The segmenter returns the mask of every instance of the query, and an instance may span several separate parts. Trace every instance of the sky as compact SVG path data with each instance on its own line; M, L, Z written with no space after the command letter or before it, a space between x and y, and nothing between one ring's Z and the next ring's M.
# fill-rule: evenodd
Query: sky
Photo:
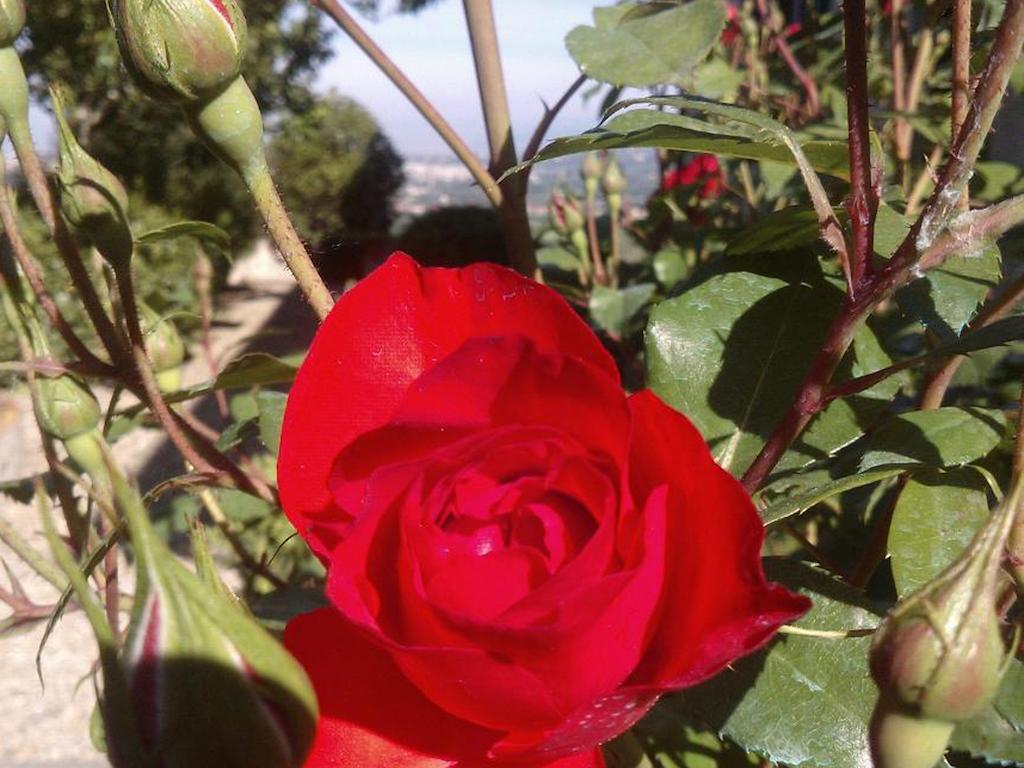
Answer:
M386 15L378 21L357 17L368 33L382 47L480 156L487 155L486 138L462 3L457 0L444 0L414 15ZM595 4L612 4L598 0L493 0L517 149L522 150L543 112L541 99L553 104L580 73L564 48L564 37L574 26L592 23L591 10ZM383 130L402 155L409 157L447 154L447 148L430 126L362 52L340 30L334 38L336 57L322 69L316 84L319 89L334 89L359 101L375 115ZM597 124L597 98L585 103L579 92L564 110L547 135L551 137L576 133Z

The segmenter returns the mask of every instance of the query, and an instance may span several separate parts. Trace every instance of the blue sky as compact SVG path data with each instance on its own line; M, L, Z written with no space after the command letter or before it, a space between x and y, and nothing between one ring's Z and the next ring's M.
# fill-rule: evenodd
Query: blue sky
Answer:
M416 15L387 15L377 21L359 18L364 27L427 96L475 151L486 156L486 141L462 4L459 0L444 0ZM541 98L552 104L580 73L564 47L564 37L575 25L592 23L591 8L601 0L493 0L517 146L520 152L542 113ZM386 134L405 156L444 154L448 149L428 125L378 69L340 30L335 38L336 56L321 72L317 84L322 89L332 88L356 99L373 112ZM596 98L585 103L578 93L549 131L549 137L578 132L594 125L598 119Z

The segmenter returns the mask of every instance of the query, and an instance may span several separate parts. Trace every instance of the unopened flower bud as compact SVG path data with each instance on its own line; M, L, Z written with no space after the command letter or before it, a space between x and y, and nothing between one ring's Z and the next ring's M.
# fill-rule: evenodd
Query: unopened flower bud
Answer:
M549 199L548 210L549 222L552 229L558 234L565 237L569 231L566 224L565 207L565 198L560 192L554 191Z
M579 200L570 192L564 196L562 207L562 214L566 230L571 235L578 231L583 231L585 228L585 218Z
M581 176L584 182L586 200L591 204L595 199L602 175L603 167L601 156L596 152L589 152L585 154L581 164Z
M115 474L115 497L119 511L126 517L138 564L135 604L122 659L139 738L157 766L243 765L258 768L289 768L301 766L313 738L317 714L316 696L300 664L225 591L214 587L180 563L154 531L137 494ZM117 741L125 724L107 721L107 740ZM197 560L208 565L210 559L198 551ZM120 750L112 743L114 758Z
M65 105L61 91L51 87L51 96L58 125L59 149L60 162L57 177L59 187L61 211L71 227L90 241L109 264L117 271L127 267L133 253L133 237L127 219L128 194L120 180L81 147L65 117Z
M185 355L185 348L181 337L172 321L162 316L143 302L138 302L141 327L144 334L146 353L155 373L159 387L164 392L172 392L180 389L181 379L181 368Z
M236 0L111 0L111 16L125 65L143 90L155 98L168 101L189 102L205 99L229 85L239 75L246 48L247 25Z
M63 374L53 377L37 376L35 386L37 395L34 402L34 409L37 420L41 428L52 437L61 441L65 441L95 428L99 423L102 415L98 402L84 382L72 374Z
M603 190L606 195L619 195L626 190L628 184L627 180L615 158L611 157L607 164L601 181Z
M10 46L18 36L25 25L26 15L24 0L0 0L0 47Z
M920 761L942 754L954 724L976 716L993 701L1006 668L1006 651L997 610L1001 565L1006 542L1021 494L1022 484L1018 483L959 558L931 581L900 603L887 617L874 636L870 659L871 674L881 693L872 725L872 746L875 751L877 768L908 768L925 763L911 761L910 755L918 755ZM913 729L914 739L904 738Z

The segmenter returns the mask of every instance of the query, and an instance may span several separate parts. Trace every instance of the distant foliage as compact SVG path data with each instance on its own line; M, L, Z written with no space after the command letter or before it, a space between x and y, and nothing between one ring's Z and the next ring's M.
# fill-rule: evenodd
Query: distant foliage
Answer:
M403 182L402 160L368 111L351 100L332 93L304 113L285 120L271 142L270 157L281 194L293 217L300 235L312 242L319 243L342 232L348 237L378 235L388 232L394 217L394 196Z

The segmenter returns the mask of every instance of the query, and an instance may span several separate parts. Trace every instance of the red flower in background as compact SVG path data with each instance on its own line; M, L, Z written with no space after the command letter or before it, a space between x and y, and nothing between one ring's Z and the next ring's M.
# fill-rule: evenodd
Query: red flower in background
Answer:
M665 172L662 179L662 191L668 191L677 187L691 185L700 185L697 194L702 199L715 199L720 195L723 187L723 175L721 167L717 159L714 155L706 153L699 153L691 156L676 167Z
M768 641L778 626L807 610L807 601L765 581L760 562L762 523L738 482L714 464L700 435L687 420L646 390L626 398L612 360L589 329L556 293L499 266L480 264L460 270L422 269L406 255L400 253L342 297L320 330L289 395L278 472L283 505L291 521L328 568L327 594L332 606L292 620L284 641L306 668L320 698L321 720L308 766L415 767L537 766L588 768L604 765L597 746L632 726L662 693L698 683Z

